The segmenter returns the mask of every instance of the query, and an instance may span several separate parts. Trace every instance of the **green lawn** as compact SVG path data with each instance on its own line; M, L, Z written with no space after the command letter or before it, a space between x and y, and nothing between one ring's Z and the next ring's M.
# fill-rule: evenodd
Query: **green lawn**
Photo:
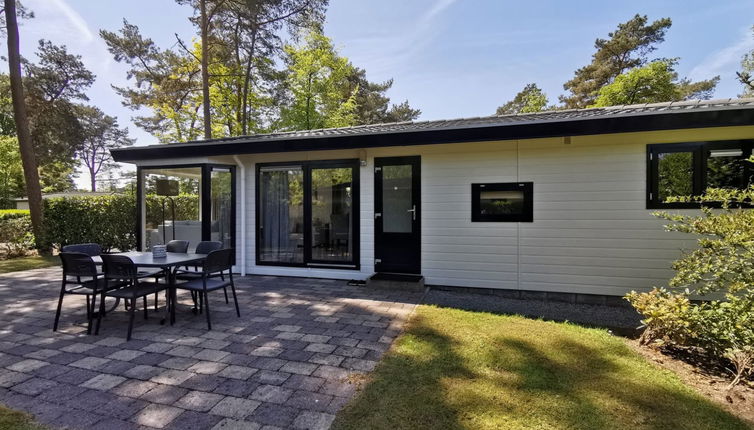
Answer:
M31 256L27 257L16 258L5 260L0 260L0 274L19 271L53 266L60 265L60 259L56 256Z
M0 429L9 430L43 430L44 427L35 423L30 415L20 412L8 409L0 405Z
M628 348L620 338L613 337L604 330L590 329L568 324L538 321L517 317L439 308L432 306L420 306L403 334L371 375L371 380L337 417L333 429L632 429L747 429L746 425L684 385L670 372L657 369Z

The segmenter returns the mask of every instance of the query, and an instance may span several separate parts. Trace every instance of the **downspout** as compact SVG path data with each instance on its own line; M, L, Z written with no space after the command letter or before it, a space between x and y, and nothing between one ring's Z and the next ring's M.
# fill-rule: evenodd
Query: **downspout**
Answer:
M246 205L246 171L245 166L241 160L239 159L237 155L233 155L233 159L234 159L239 168L239 173L241 178L240 185L241 190L240 195L240 205L241 209L240 222L241 226L240 231L240 246L241 244L240 253L241 264L240 267L240 272L241 276L246 276L246 214L247 210Z

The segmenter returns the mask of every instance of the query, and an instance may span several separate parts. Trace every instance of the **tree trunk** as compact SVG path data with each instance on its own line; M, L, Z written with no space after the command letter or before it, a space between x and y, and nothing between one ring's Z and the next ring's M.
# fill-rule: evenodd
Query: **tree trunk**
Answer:
M90 169L91 190L92 192L96 192L96 174L93 169Z
M21 70L18 26L16 14L16 0L4 0L7 32L8 58L12 102L14 111L14 118L25 180L25 185L31 217L32 227L38 246L42 235L42 199L37 162L31 137L27 115Z
M205 139L212 139L210 108L209 73L208 70L208 44L209 22L206 9L206 0L200 0L201 26L200 32L201 34L201 65L202 83L204 127L204 135Z

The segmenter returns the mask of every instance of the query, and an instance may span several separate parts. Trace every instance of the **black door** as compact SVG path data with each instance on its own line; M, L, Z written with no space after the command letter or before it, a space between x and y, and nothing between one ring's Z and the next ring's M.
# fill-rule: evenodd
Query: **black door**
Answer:
M375 272L420 274L420 216L420 156L405 157L375 158Z

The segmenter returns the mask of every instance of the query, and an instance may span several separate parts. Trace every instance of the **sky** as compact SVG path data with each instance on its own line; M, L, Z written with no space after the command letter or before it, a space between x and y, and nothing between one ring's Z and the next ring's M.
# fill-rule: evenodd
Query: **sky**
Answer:
M602 37L638 13L648 15L651 20L670 17L674 23L653 57L679 57L679 76L697 80L721 76L714 98L736 97L743 89L734 77L743 54L754 49L754 0L635 0L631 1L543 0L536 1L488 0L330 0L325 31L343 55L365 71L371 81L395 80L388 94L395 103L405 100L422 111L421 120L447 119L490 115L528 83L536 82L554 103L563 91L562 84L571 78L576 69L590 62L595 38ZM126 67L114 61L98 33L100 29L118 30L125 18L164 49L173 46L177 35L189 40L195 32L188 20L191 10L170 0L24 0L24 4L37 15L20 27L22 55L31 58L40 38L67 46L70 53L78 54L98 79L88 93L91 102L126 126L138 145L155 144L157 139L132 124L131 118L135 113L124 107L110 85L127 86ZM76 183L86 185L86 177L81 177Z

